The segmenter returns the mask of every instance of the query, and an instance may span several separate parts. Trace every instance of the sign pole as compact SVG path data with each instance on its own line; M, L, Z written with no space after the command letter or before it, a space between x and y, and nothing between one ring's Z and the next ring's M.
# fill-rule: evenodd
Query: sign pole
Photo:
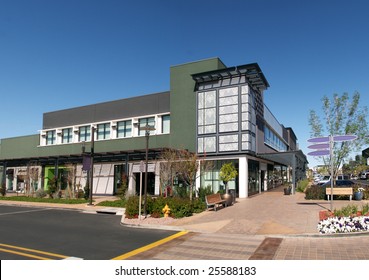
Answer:
M142 160L140 163L140 185L139 202L139 223L141 220L141 216L142 200L142 173L144 169L144 164Z
M333 151L333 136L331 135L330 134L329 139L330 154L331 172L331 186L330 207L331 213L333 210L333 195L334 177L334 173L333 175L334 170L334 166Z
M327 136L308 139L308 142L315 143L314 145L308 146L308 148L312 149L316 149L318 150L308 153L308 155L313 156L321 156L330 155L330 166L331 180L330 210L332 213L333 209L333 195L334 177L334 173L333 175L334 169L334 150L333 152L334 146L334 142L337 142L352 141L358 138L356 135L338 135L336 136L331 135Z

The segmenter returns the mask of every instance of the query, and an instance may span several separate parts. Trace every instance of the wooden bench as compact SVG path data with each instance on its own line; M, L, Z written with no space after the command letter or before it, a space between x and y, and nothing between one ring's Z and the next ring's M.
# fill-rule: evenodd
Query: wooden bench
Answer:
M218 192L217 194L213 194L205 196L206 203L207 207L207 209L212 208L215 210L213 211L217 211L217 207L221 205L224 207L227 207L226 200L222 199L220 194Z
M326 190L326 195L328 196L328 200L330 200L330 196L333 195L349 195L350 197L350 201L352 200L353 190L353 188L352 187L340 188L335 188L331 189L331 187L327 187Z

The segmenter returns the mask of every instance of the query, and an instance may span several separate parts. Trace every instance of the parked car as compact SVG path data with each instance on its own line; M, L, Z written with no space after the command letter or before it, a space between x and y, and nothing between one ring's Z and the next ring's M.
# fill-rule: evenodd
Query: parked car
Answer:
M360 174L360 179L364 180L369 179L369 171L365 171Z
M355 185L355 184L356 183L351 180L336 180L335 183L335 187L349 187ZM321 185L323 187L329 187L331 186L331 182L329 179L329 181Z
M325 175L321 177L320 181L318 181L317 185L322 185L329 181L330 181L330 175Z
M322 185L328 182L330 182L331 177L329 175L325 175L317 184L318 185ZM349 180L349 176L347 175L338 175L336 178L336 180Z

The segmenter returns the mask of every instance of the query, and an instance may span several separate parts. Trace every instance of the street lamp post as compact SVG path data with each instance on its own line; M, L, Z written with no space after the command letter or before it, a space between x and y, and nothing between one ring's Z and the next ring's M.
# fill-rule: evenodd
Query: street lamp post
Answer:
M93 186L94 168L94 140L95 128L96 127L92 126L91 133L91 142L90 161L90 167L89 176L90 182L89 187L90 185L89 200L89 204L87 205L93 205L92 200L93 202Z
M155 127L147 125L144 127L140 129L145 131L146 144L145 159L146 163L145 170L145 176L144 195L144 208L143 210L145 218L147 215L147 190L148 172L148 159L149 141L150 131L156 130L155 129Z
M92 201L93 199L93 193L92 195L93 187L93 181L94 171L93 173L94 165L94 141L95 127L92 127L91 132L92 132L91 139L91 146L90 153L87 153L85 147L85 142L82 142L82 150L83 164L82 169L83 171L87 171L87 180L89 187L89 201L88 205L93 205Z

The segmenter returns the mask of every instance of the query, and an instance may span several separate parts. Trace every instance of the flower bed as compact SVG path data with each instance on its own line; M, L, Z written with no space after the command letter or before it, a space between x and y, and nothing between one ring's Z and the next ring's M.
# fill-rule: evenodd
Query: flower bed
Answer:
M331 217L321 221L318 224L318 229L321 234L347 233L369 231L369 216L357 216L355 217Z

